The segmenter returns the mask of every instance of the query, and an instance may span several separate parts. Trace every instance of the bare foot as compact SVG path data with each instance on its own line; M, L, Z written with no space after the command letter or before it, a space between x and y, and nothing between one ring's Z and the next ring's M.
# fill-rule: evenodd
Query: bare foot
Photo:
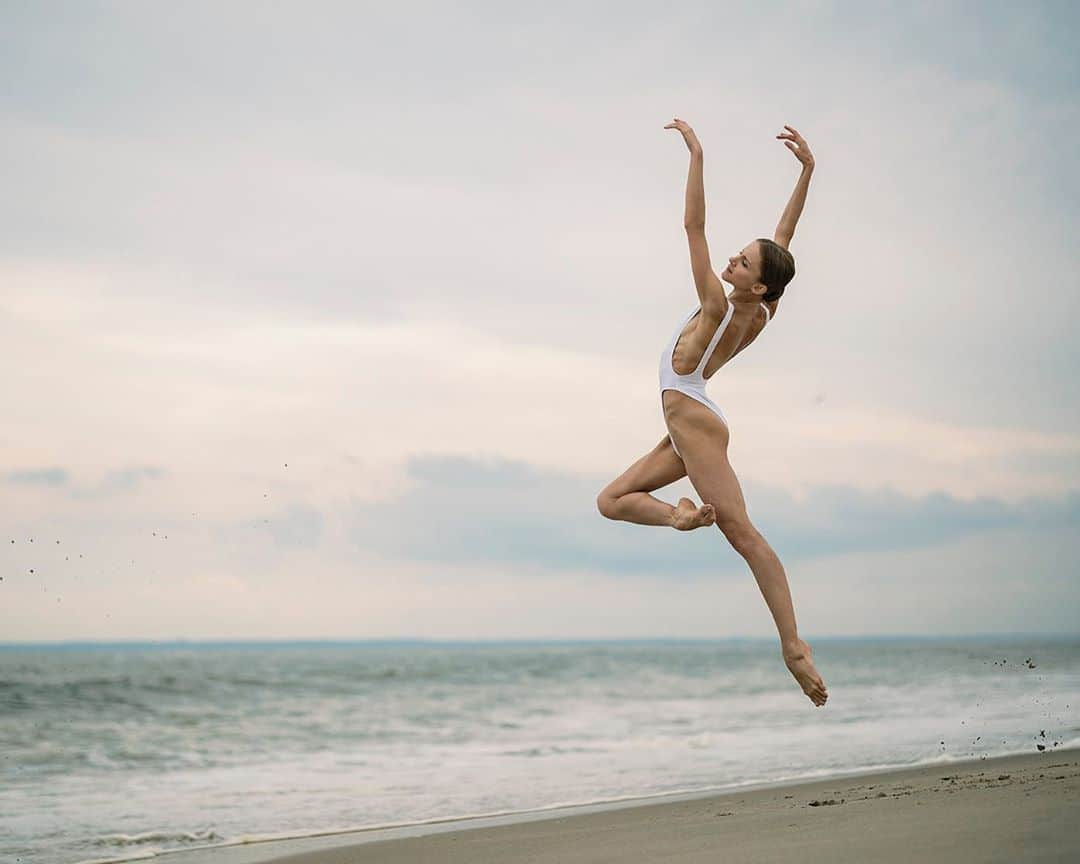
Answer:
M823 680L817 671L812 661L812 651L809 645L800 639L783 647L783 657L788 669L796 679L803 691L816 706L820 707L824 705L828 697L827 690Z
M713 524L715 520L715 511L713 505L707 504L698 508L690 498L680 498L672 517L672 524L674 528L686 531Z

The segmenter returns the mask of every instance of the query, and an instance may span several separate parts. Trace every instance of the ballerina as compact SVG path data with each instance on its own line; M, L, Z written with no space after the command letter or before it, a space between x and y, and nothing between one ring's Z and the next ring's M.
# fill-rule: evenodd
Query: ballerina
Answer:
M677 117L663 128L679 130L690 152L684 221L699 304L679 324L660 358L660 399L668 435L606 487L596 499L600 512L609 519L688 530L715 524L750 567L777 626L785 664L813 705L823 707L829 694L813 662L811 646L799 637L787 577L778 556L748 517L740 484L728 460L729 426L721 410L705 393L705 382L727 362L754 341L777 312L779 302L796 269L788 247L803 208L815 160L804 138L790 125L778 136L802 164L800 177L771 240L762 237L743 246L718 277L712 269L706 240L702 147L691 127ZM686 476L703 501L699 508L690 498L681 498L675 507L649 494ZM734 289L728 295L723 285L726 280Z

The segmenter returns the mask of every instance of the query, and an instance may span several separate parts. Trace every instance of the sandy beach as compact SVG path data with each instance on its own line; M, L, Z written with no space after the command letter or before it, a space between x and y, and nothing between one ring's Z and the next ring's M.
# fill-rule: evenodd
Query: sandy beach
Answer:
M329 837L286 840L169 854L174 864L235 864L274 861L278 864L474 864L636 862L677 861L681 864L788 861L806 864L865 861L884 862L1072 862L1080 860L1080 749L1057 750L850 776L672 801L626 802L598 812L556 810L522 816L477 819L370 831Z

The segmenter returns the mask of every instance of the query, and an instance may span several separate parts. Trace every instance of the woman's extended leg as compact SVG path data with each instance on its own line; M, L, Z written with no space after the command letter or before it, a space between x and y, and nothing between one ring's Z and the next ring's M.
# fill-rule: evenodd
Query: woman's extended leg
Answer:
M678 393L670 394L673 420L678 412L676 433L689 479L705 503L713 504L716 516L716 524L732 546L748 562L778 629L785 663L808 697L819 707L827 700L827 690L813 663L810 646L799 638L789 586L783 566L772 548L751 522L748 516L741 487L727 456L729 433L727 426L709 409Z
M714 515L712 506L697 507L690 499L682 498L676 507L647 494L680 479L687 474L682 460L675 452L668 435L648 453L639 459L606 487L597 497L598 510L607 518L647 525L666 526L686 530L713 524Z

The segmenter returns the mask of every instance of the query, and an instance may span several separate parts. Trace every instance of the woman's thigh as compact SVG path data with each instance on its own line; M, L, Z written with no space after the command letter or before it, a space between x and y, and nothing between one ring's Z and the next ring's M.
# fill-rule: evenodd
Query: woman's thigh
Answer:
M666 435L651 451L640 458L609 484L600 495L604 497L617 498L633 492L651 492L677 481L688 474L683 460L675 454L670 437Z
M695 418L700 422L687 423L680 427L679 446L689 480L701 498L703 504L712 504L716 512L716 525L722 529L730 525L736 526L748 523L745 501L739 481L728 459L729 430L725 424L704 406L690 406L688 410L706 412L710 417Z
M717 527L732 539L732 532L750 527L745 501L739 481L727 458L726 449L718 446L687 449L685 445L682 450L690 482L701 498L702 504L710 504L714 507Z

